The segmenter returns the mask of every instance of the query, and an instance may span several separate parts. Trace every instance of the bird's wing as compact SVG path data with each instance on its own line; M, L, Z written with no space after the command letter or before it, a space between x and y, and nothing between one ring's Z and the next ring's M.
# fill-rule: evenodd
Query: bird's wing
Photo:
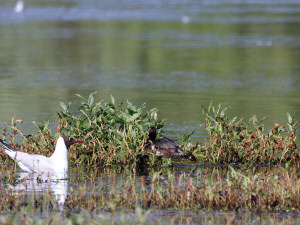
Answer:
M26 153L20 152L18 152L17 155L16 160L20 167L24 166L33 172L37 172L38 173L42 172L49 173L55 173L54 163L53 162L50 158L40 155L31 155Z
M173 140L168 138L162 138L154 141L155 146L158 150L158 153L156 154L163 156L182 156L184 155L184 151L180 148L176 141Z
M155 147L160 148L174 148L178 147L178 144L173 140L166 138L162 138L157 140L156 140L152 143L154 143Z
M0 142L6 147L3 149L13 151L20 151L16 149L11 146L7 143L1 139L0 138Z
M52 173L56 172L54 170L53 161L47 157L40 155L33 155L23 152L19 151L15 151L5 150L5 151L13 160L17 162L17 163L21 168L23 170L27 172L36 172L38 173L42 171Z

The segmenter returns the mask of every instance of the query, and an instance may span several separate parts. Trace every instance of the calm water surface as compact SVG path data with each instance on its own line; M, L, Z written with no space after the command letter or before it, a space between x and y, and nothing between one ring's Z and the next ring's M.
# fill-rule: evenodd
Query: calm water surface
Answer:
M204 119L201 113L202 106L207 106L210 101L232 106L228 116L244 117L247 121L254 114L259 117L270 116L266 124L269 128L275 121L285 125L287 112L295 115L296 119L300 120L300 2L296 0L249 0L241 1L231 0L225 1L213 0L164 1L160 0L140 1L125 0L119 1L68 0L54 1L26 0L23 13L14 13L14 1L2 0L0 4L0 120L1 128L16 112L16 118L23 119L22 129L28 133L35 133L36 129L31 121L51 120L53 128L57 123L58 119L56 112L60 110L59 101L72 102L76 105L81 101L74 95L78 93L85 96L96 90L98 101L102 100L109 101L112 94L118 102L126 98L138 106L146 101L148 108L158 107L160 119L165 119L168 123L165 132L169 137L196 129L195 140L203 140L206 135L198 125Z
M160 111L159 115L161 119L166 119L169 124L166 128L167 133L174 135L176 130L180 135L186 130L197 130L196 136L205 137L198 124L204 120L201 114L202 106L207 106L211 100L216 104L231 105L230 116L243 117L248 120L254 114L260 117L271 116L266 125L270 126L275 122L286 123L286 112L293 114L299 119L300 91L300 30L298 29L300 21L300 3L296 1L161 1L124 1L49 1L27 0L22 13L15 13L13 2L3 0L0 4L0 26L1 30L0 55L0 124L9 121L13 113L25 121L23 129L32 132L36 131L31 121L51 120L55 126L58 120L56 112L60 110L59 101L79 103L76 92L86 96L93 91L98 90L97 100L109 100L112 94L118 101L128 99L138 106L146 102L149 108L158 107Z

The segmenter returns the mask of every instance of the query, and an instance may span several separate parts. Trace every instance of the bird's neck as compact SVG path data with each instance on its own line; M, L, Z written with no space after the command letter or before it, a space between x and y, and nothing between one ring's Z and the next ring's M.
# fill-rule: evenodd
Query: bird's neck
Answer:
M56 145L55 150L51 158L59 167L65 168L66 171L68 167L68 150L66 146L63 138L61 137L58 138Z
M147 140L153 141L152 142L156 140L156 135L149 135L149 138Z

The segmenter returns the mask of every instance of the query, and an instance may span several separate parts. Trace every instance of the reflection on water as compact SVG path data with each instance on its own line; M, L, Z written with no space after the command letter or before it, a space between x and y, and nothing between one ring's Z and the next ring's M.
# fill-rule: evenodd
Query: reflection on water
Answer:
M230 221L234 224L243 221L247 221L254 225L259 221L265 224L272 224L279 221L290 221L291 224L296 224L299 219L297 211L278 213L270 213L262 214L255 212L238 210L233 212L228 209L224 211L204 210L196 210L188 209L184 210L170 209L156 209L151 207L151 210L143 209L137 207L132 210L131 208L113 211L107 210L109 202L109 195L114 194L118 195L128 188L128 185L132 184L138 193L144 188L147 192L151 193L154 187L153 182L160 184L157 186L167 187L169 182L173 182L175 192L179 186L184 190L191 178L194 186L199 187L208 185L208 190L212 188L210 183L204 180L208 177L214 177L226 180L232 178L230 174L231 169L223 166L214 166L200 165L196 167L186 166L162 169L160 168L149 168L141 174L133 174L129 171L124 170L120 168L110 169L106 168L97 170L93 176L89 168L70 168L70 180L50 180L45 177L41 179L26 173L18 173L19 183L10 187L13 193L25 195L29 197L34 196L33 200L38 196L43 196L50 191L58 203L58 209L67 214L72 208L72 200L74 200L71 195L76 195L75 199L81 199L82 208L85 218L96 219L103 221L109 220L109 224L118 224L125 219L132 222L138 218L142 218L144 222L166 224L166 220L171 224L231 224ZM244 174L253 174L258 180L263 179L266 172L273 172L283 183L286 178L282 175L282 166L275 167L270 167L234 168ZM84 210L89 204L93 205L93 198L99 194L107 196L107 205L98 208L92 213ZM32 217L40 217L40 210L34 210ZM0 179L1 187L8 187L7 183ZM65 203L69 193L69 203ZM57 206L55 203L54 208L54 213ZM77 210L73 208L73 213ZM47 210L44 205L44 210ZM172 175L168 178L171 173Z
M10 186L11 190L16 193L25 192L30 196L30 195L34 193L38 195L44 195L48 192L52 193L56 200L61 210L62 210L67 196L68 190L68 180L64 179L65 180L59 179L52 179L44 175L38 175L35 173L20 173L19 172L18 177L19 182L15 185Z

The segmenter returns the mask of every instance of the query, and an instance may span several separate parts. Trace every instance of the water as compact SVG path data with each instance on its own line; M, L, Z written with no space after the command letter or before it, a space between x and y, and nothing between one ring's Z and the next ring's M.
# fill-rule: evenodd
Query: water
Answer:
M126 98L137 105L147 102L148 109L155 107L159 108L159 118L169 122L164 131L169 136L175 136L177 131L180 135L187 131L197 130L193 139L202 141L206 134L199 125L204 119L201 113L202 106L208 106L211 100L216 104L231 105L229 116L245 117L247 121L252 115L271 117L265 123L268 128L276 122L283 125L287 122L286 113L294 114L296 119L300 120L300 32L299 28L300 16L300 4L298 0L268 0L264 1L252 0L243 1L233 0L221 1L217 0L201 1L195 0L173 1L164 0L136 1L129 0L117 1L72 0L50 1L26 0L23 13L14 13L14 1L2 0L0 4L0 119L1 129L14 113L25 122L20 126L25 133L35 133L36 129L31 121L51 120L51 126L55 127L58 120L56 112L61 110L59 101L67 102L72 101L76 106L81 101L74 94L79 93L84 96L96 90L96 100L109 101L112 94L118 102Z
M163 170L160 168L149 169L132 175L130 171L119 168L111 168L101 169L95 167L92 173L90 169L71 166L68 180L38 180L25 173L17 172L16 176L19 181L12 184L8 184L3 180L4 176L1 172L0 183L2 188L1 192L13 193L19 196L12 201L24 200L26 194L28 203L23 214L35 221L41 218L47 221L54 217L55 223L64 224L64 219L69 217L68 214L77 215L80 219L80 214L84 216L88 223L99 224L100 220L102 224L123 224L126 222L130 224L139 224L143 223L164 224L228 224L228 220L232 223L267 224L272 224L280 222L283 224L297 224L299 221L299 212L294 210L278 213L257 213L255 210L251 211L245 211L241 210L231 211L227 209L222 210L204 209L196 210L192 208L183 210L171 209L163 209L152 207L149 209L145 208L117 207L113 206L114 201L109 200L110 195L118 196L126 198L121 189L128 189L130 186L138 192L143 192L143 187L150 193L154 184L151 182L153 179L163 187L168 188L167 184L173 179L174 185L174 192L178 192L178 184L184 190L190 176L193 180L194 187L200 187L207 183L208 189L211 190L211 183L203 181L206 177L220 177L225 180L233 178L228 173L231 169L220 166L186 166L175 168L168 168ZM106 205L99 207L95 210L90 210L95 197L101 195L106 195ZM257 167L249 170L262 181L266 178L261 174L270 171L269 167ZM286 177L280 177L281 167L274 167L270 170L279 176L280 182L286 182ZM247 175L248 168L241 168L235 167L235 170L240 171ZM52 193L52 197L47 197L48 193ZM35 204L29 202L34 199ZM60 219L55 219L55 214ZM50 210L47 205L51 205ZM181 182L177 182L180 178ZM43 202L40 198L44 198ZM3 208L7 208L6 204ZM19 218L14 220L17 222Z
M1 39L0 48L0 91L1 123L9 121L13 113L25 121L24 129L34 133L35 128L31 121L51 120L55 124L57 120L56 112L60 110L59 101L78 103L80 101L74 94L79 93L86 96L93 91L98 90L97 100L109 100L112 94L118 102L125 98L138 105L146 102L149 108L158 107L160 111L159 115L161 119L166 119L169 125L166 129L171 136L176 130L180 135L186 130L196 130L196 136L205 136L198 125L203 119L201 108L208 105L211 100L216 104L231 105L230 115L248 119L255 114L259 117L271 116L266 125L270 126L275 122L286 123L286 112L294 113L299 120L299 67L300 43L299 38L300 4L296 1L187 1L120 1L53 1L43 2L31 0L26 2L23 13L14 13L12 1L2 1L0 8Z

